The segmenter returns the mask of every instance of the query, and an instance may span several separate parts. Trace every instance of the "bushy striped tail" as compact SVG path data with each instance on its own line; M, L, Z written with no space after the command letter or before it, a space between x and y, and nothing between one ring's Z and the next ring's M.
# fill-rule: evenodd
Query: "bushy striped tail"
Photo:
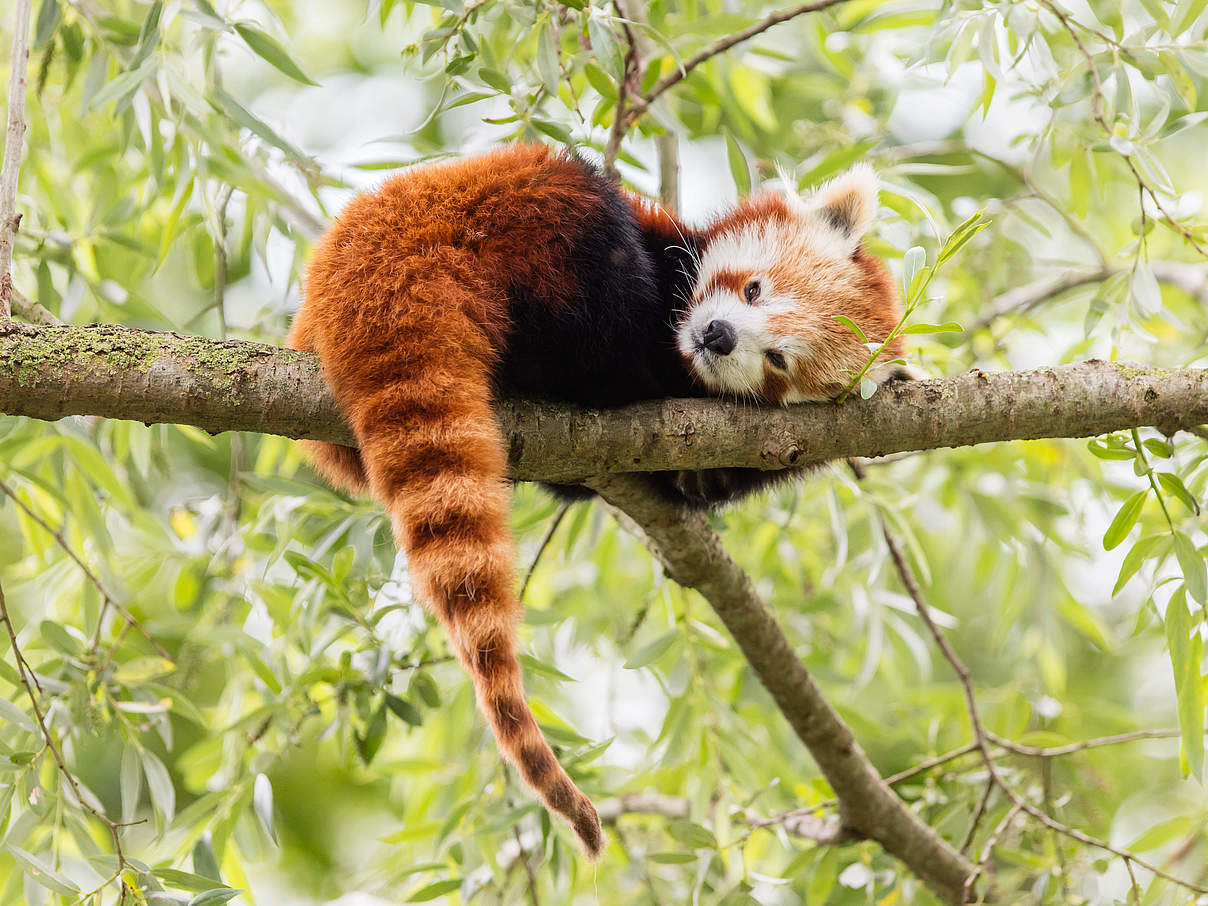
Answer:
M431 341L400 364L400 349L389 347L356 363L327 363L327 376L356 434L370 489L389 511L396 541L407 554L414 588L446 628L454 650L472 678L480 707L493 729L499 749L549 808L569 822L590 859L598 858L605 842L595 807L567 775L545 740L526 701L515 646L520 607L514 588L514 550L507 524L509 501L504 440L491 407L488 357L473 352L475 327L467 322L428 329ZM461 337L465 342L441 343L438 337ZM452 319L455 310L446 309L442 315Z

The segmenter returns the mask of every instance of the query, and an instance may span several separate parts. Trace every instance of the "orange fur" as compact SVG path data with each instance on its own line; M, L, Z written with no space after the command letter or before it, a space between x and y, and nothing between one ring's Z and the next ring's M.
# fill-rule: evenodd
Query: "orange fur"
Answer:
M351 490L366 485L389 510L396 540L407 553L417 592L446 627L456 653L474 680L477 696L501 749L551 810L568 819L590 857L599 856L604 839L594 807L558 763L526 703L514 646L520 607L513 586L513 546L507 526L509 500L504 442L492 411L491 372L507 328L506 291L515 282L537 285L551 299L564 298L571 287L558 284L568 246L557 225L582 219L588 203L581 188L546 163L546 149L520 146L479 159L414 170L385 184L377 194L358 196L319 242L308 269L305 300L290 337L292 347L318 352L334 395L358 439L360 453L330 444L308 444L320 471Z
M800 342L782 353L768 347L762 380L751 381L766 350L750 349L740 388L769 401L833 397L846 369L860 368L865 347L831 315L851 316L871 338L885 335L897 317L897 296L882 264L859 250L859 238L875 205L875 190L859 172L825 190L811 210L769 193L746 201L702 231L691 230L654 203L619 194L583 164L539 146L512 146L481 157L416 168L353 200L315 248L289 344L318 354L334 396L356 437L359 449L312 442L305 445L318 470L340 487L373 493L390 514L395 540L407 553L417 592L445 626L502 751L550 809L568 820L590 858L598 857L605 842L595 808L558 763L526 703L515 647L520 606L514 590L513 545L507 526L506 449L492 410L495 383L508 374L523 388L591 405L702 391L702 345L691 319L724 302L738 317L752 313L734 305L754 275L776 289L775 302L743 336ZM651 484L694 505L722 502L771 480L758 470L711 470ZM758 275L732 250L723 267L694 287L692 269L746 228L767 239Z

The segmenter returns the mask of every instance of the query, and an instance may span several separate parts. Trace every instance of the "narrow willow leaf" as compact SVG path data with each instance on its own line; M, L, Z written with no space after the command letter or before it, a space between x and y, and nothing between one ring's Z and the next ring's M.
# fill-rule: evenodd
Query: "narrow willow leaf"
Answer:
M169 868L157 868L153 870L154 875L162 881L174 887L195 892L203 892L225 886L220 882L203 876L180 870Z
M1138 521L1148 494L1150 490L1146 489L1136 493L1125 501L1109 526L1103 538L1103 545L1106 550L1111 550L1120 544Z
M421 711L408 701L392 694L386 694L385 699L385 704L390 711L410 726L420 726L423 721L423 716Z
M37 733L38 728L34 720L30 717L19 707L6 699L0 698L0 718L15 725L26 732Z
M1118 594L1129 580L1136 574L1147 560L1171 537L1167 534L1154 534L1142 538L1133 545L1125 556L1119 571L1112 595Z
M189 900L187 906L218 906L227 902L242 893L242 889L224 888L215 888L201 893Z
M946 322L943 324L938 324L921 323L910 325L901 331L902 334L928 334L948 332L961 332L963 329L961 325L956 322Z
M904 255L902 261L902 283L907 295L917 276L923 268L926 262L926 255L924 249L919 246L912 246Z
M751 170L745 154L735 138L727 130L725 137L727 148L727 158L731 174L740 197L748 195L751 185Z
M638 669L652 663L665 654L680 636L674 632L670 632L644 645L628 659L624 666L628 669Z
M868 339L859 326L849 317L841 315L837 315L833 318L843 324L856 334L862 342L867 343Z
M431 884L415 891L407 897L406 902L427 902L459 889L461 885L461 880L447 880Z
M20 864L26 876L35 881L42 886L60 895L76 897L81 896L81 891L72 881L56 871L42 859L16 846L10 844L6 848Z
M255 778L253 790L253 810L261 826L265 832L274 843L279 843L275 826L273 812L273 791L270 779L263 773L258 773Z
M1172 595L1166 611L1165 624L1175 682L1179 722L1183 751L1192 774L1201 781L1203 774L1204 742L1205 690L1200 674L1202 655L1202 641L1198 631L1193 632L1183 589L1181 588Z
M1159 472L1154 474L1158 481L1166 492L1180 500L1189 510L1198 515L1200 511L1199 504L1188 490L1179 476L1173 473Z
M1208 604L1208 575L1206 571L1204 558L1196 549L1194 544L1188 536L1177 530L1174 534L1174 550L1182 572L1187 590L1193 600L1202 605Z
M547 94L556 95L560 79L560 71L558 59L558 51L553 26L547 21L539 31L537 53L537 67Z
M39 10L35 28L34 49L40 49L45 46L53 35L61 20L62 13L59 0L43 0Z
M131 744L124 745L119 775L119 785L122 813L122 822L133 822L142 791L142 771L136 747Z
M618 96L616 85L612 78L594 63L588 62L584 67L584 74L591 86L602 96L615 102Z
M290 57L283 47L267 34L249 23L238 23L233 27L251 50L285 75L303 84L316 85Z
M140 750L140 756L156 816L164 823L170 822L175 813L175 789L169 773L161 760L152 751Z

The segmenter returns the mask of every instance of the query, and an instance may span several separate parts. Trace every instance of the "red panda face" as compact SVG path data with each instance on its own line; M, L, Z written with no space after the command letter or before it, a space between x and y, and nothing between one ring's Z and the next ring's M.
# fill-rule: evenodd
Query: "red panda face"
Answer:
M713 393L780 403L829 400L838 396L867 361L870 352L862 340L834 317L841 314L858 324L870 341L882 342L899 318L898 294L884 265L861 249L861 240L877 208L876 178L871 169L861 165L825 186L807 201L769 191L748 199L705 231L693 293L677 329L677 346L697 378ZM900 376L894 369L883 368L871 375L877 380ZM900 355L900 339L881 358L887 361Z

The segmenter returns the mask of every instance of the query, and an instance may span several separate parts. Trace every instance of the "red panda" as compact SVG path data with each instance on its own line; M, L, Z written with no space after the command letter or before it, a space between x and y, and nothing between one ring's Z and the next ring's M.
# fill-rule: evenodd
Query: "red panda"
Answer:
M491 404L501 394L551 397L589 406L613 406L648 398L719 395L779 404L836 397L868 359L865 344L834 315L851 318L871 340L886 337L900 315L897 293L884 264L864 251L861 239L877 207L875 177L866 167L853 170L806 200L770 191L745 200L700 230L686 226L661 207L621 191L583 160L536 145L514 145L474 158L417 167L354 199L320 240L308 265L304 299L288 341L296 349L316 352L337 403L354 432L359 449L317 442L306 444L316 468L340 488L369 492L386 507L418 592L446 628L501 750L549 808L570 823L588 857L597 858L605 841L595 808L560 766L527 705L515 649L519 612L508 523L507 452ZM648 475L653 491L690 506L713 506L764 486L780 476L749 468ZM879 365L877 379L905 376L896 365ZM883 353L886 362L901 355L899 339Z

